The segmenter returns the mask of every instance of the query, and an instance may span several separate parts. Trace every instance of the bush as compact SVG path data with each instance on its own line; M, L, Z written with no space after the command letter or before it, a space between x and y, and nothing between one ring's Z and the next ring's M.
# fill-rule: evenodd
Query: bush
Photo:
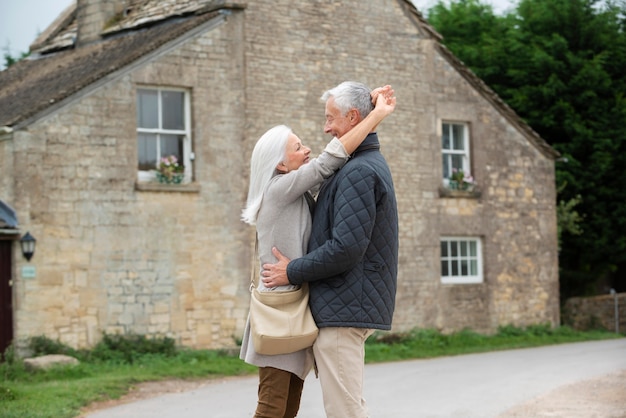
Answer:
M523 328L516 327L510 324L508 325L498 327L498 329L497 336L502 337L521 337L527 334Z
M167 357L172 357L177 354L177 350L174 339L167 337L158 337L148 338L143 335L132 334L126 335L111 335L104 333L102 339L94 348L90 353L90 359L96 361L111 362L121 364L133 364L142 357L153 355Z
M28 346L34 357L53 354L61 354L76 357L81 357L81 353L74 349L58 341L53 340L43 335L30 338Z

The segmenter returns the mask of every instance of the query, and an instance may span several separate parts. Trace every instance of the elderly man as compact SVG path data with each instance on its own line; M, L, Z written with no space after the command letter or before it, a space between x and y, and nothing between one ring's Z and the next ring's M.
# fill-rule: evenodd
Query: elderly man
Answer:
M397 205L392 178L388 165L381 153L377 133L371 132L353 154L347 164L321 186L315 210L308 252L305 256L290 261L275 249L278 263L264 265L263 280L267 287L308 282L310 287L310 306L320 332L313 348L320 379L326 413L329 418L365 418L369 415L363 398L364 346L366 340L376 329L390 330L395 306L398 254L398 226ZM373 108L369 88L358 82L345 82L324 93L326 120L324 132L340 138L359 123Z

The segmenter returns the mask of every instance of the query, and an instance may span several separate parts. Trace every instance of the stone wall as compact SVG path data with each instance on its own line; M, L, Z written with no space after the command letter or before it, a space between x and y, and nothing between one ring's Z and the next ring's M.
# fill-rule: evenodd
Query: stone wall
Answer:
M15 134L15 180L15 203L20 224L37 238L37 251L30 264L37 269L35 278L17 277L15 281L16 336L21 340L30 336L45 335L74 347L89 347L98 342L102 333L132 333L172 336L180 344L192 347L217 348L234 346L244 327L247 313L250 232L238 219L247 183L241 174L246 163L241 148L244 122L243 56L240 50L242 14L232 14L228 23L189 40L87 94L78 95L62 109ZM191 94L194 187L171 189L157 187L137 188L136 89L142 86L187 88Z
M612 332L616 331L616 304L617 306L617 317L618 329L621 334L626 334L626 293L619 293L612 295L604 295L592 297L577 297L568 299L563 307L562 316L562 320L563 324L579 330L603 329Z

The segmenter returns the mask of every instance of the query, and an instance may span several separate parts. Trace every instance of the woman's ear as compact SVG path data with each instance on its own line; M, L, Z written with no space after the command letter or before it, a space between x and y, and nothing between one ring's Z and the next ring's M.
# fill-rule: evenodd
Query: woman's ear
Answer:
M283 162L281 162L276 166L276 170L281 173L286 173L288 172L288 168L286 166Z

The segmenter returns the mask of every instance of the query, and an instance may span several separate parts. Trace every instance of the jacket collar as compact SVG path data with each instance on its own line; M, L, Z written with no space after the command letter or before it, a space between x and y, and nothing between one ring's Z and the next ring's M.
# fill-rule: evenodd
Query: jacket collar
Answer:
M368 134L366 138L361 144L350 156L352 158L357 154L363 151L374 149L380 149L380 144L376 132Z

